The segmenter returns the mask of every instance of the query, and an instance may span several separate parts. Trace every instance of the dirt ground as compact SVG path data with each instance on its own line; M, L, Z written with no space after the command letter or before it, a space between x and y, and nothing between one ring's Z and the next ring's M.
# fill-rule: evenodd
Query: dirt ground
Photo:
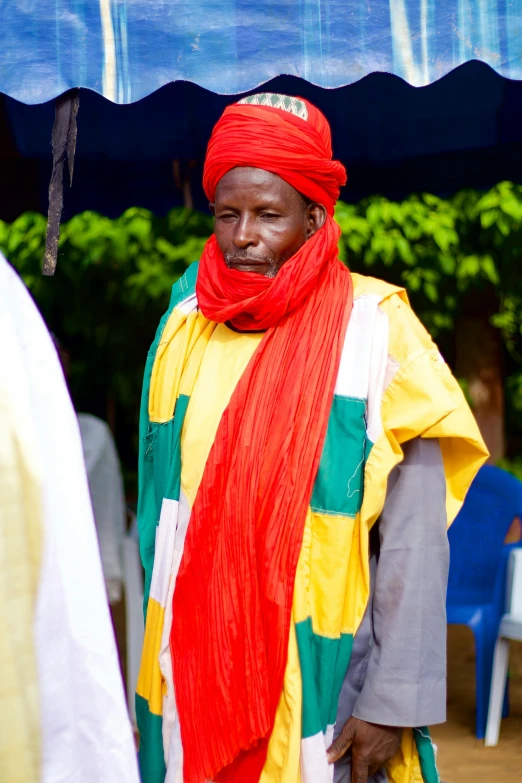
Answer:
M443 783L522 783L522 643L512 642L510 658L510 716L502 720L498 747L485 748L483 742L474 738L474 706L475 692L474 647L472 634L467 628L460 626L448 626L448 721L445 725L433 727L431 731L434 741L438 747L438 765Z

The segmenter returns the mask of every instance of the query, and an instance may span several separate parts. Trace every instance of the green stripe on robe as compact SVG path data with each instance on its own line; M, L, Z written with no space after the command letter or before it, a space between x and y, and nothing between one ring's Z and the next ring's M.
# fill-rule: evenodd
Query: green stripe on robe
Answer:
M365 413L366 415L366 400L342 396L335 394L333 400L328 422L327 432L317 476L314 484L311 502L312 510L319 513L355 517L362 504L365 462L368 450L367 443Z
M313 632L311 619L309 618L295 625L302 681L303 706L302 711L302 737L306 738L326 731L327 726L335 723L339 696L352 652L353 638L352 634L342 634L340 638L334 639L321 636Z
M419 757L422 775L424 783L440 783L440 778L436 764L435 750L427 727L413 728L413 733Z
M147 700L136 694L135 699L137 720L140 732L139 763L142 780L148 783L164 783L166 770L163 753L162 726L162 717L150 713Z

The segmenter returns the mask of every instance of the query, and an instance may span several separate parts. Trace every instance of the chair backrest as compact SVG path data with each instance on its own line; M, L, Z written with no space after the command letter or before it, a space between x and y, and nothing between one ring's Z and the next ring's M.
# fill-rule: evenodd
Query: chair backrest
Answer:
M514 518L518 516L522 517L522 483L512 475L499 468L487 465L481 468L470 489L460 512L449 531L450 551L450 568L448 590L448 602L457 597L467 596L471 602L489 602L493 594L497 572L502 556L505 537Z
M516 548L510 554L508 569L507 584L506 609L507 612L518 617L522 617L522 548Z

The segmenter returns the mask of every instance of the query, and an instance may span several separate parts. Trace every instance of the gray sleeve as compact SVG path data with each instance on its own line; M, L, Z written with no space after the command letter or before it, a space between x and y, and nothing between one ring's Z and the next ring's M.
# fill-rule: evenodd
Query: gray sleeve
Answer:
M447 527L445 478L439 441L418 438L404 445L404 461L390 473L386 502L379 523L380 551L376 572L372 614L373 642L364 683L352 713L356 718L383 725L410 727L429 725L444 722L446 718L446 616L445 605L449 560Z

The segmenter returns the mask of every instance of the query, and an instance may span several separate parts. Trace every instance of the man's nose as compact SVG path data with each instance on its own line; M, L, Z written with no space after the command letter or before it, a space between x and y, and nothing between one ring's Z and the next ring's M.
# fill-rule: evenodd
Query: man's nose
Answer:
M250 246L255 246L257 243L257 239L255 231L255 218L247 214L241 216L236 227L236 230L234 238L234 243L239 249L244 249Z

